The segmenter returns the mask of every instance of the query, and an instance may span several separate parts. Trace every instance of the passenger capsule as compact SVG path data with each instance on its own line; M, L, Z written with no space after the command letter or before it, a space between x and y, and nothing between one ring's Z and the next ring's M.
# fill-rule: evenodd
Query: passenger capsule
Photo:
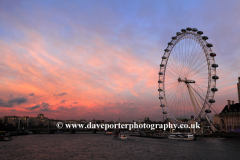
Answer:
M164 64L160 64L161 67L164 67Z
M168 45L172 45L172 42L169 42Z
M159 99L163 99L163 97L159 97Z
M211 58L212 57L215 57L217 55L214 53L210 53Z
M211 110L210 109L206 109L205 112L207 113L211 113Z
M185 29L188 31L192 31L192 28L189 27Z
M184 34L186 31L185 29L181 29L181 30Z
M209 103L215 103L215 100L213 99L209 99Z
M202 35L204 33L201 31L199 31L196 33Z
M207 40L209 38L207 36L203 36L202 38L203 40Z
M166 110L165 112L164 110L163 114L167 114Z
M163 90L159 88L158 90L159 92L163 91Z
M212 79L219 79L219 77L217 76L212 76Z
M216 88L211 88L211 91L215 92L219 90Z
M181 32L177 32L176 34L177 36L181 35Z
M174 40L178 37L172 37L172 40Z
M218 64L212 64L213 69L214 68L217 68L218 66Z
M163 73L161 72L157 73L160 75L163 75Z
M192 30L193 32L197 32L199 30L197 28L193 28Z
M162 83L161 79L160 81L159 79L158 83Z
M205 46L209 47L213 47L214 46L210 43L206 43L208 44Z
M169 49L166 49L163 51L168 52L169 52Z
M159 105L162 107L165 107L165 105L163 104Z

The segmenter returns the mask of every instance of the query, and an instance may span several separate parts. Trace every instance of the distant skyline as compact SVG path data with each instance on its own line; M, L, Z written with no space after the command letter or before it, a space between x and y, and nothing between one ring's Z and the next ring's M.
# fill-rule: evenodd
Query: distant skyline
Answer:
M41 112L47 117L54 119L84 119L89 120L93 119L116 120L130 121L148 117L152 120L157 121L162 120L162 110L159 106L158 91L158 79L159 65L167 44L176 33L187 27L197 28L209 37L208 42L213 44L212 50L217 54L215 60L218 65L217 74L220 78L217 82L218 91L215 95L216 102L213 107L219 112L223 109L229 99L238 103L237 86L240 68L240 36L240 22L238 18L240 14L240 1L190 1L185 0L159 1L124 0L118 1L114 0L62 1L28 1L8 0L10 1L0 1L0 71L1 75L0 84L0 117L13 115L34 117Z

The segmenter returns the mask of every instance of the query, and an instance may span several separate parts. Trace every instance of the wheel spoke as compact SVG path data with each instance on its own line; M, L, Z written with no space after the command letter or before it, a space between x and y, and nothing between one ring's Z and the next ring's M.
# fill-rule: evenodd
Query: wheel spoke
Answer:
M216 81L211 80L212 75L216 75L216 71L211 68L211 64L215 63L214 58L207 58L210 53L211 53L211 49L206 47L207 42L201 39L203 37L195 32L188 31L177 36L176 40L172 40L172 45L168 45L169 53L165 52L164 56L168 58L162 60L162 64L165 64L164 68L160 69L161 72L164 71L164 75L159 75L160 80L164 80L159 84L159 88L164 90L158 95L162 95L162 99L160 100L161 104L167 105L163 107L163 111L167 111L166 116L171 119L178 122L177 118L185 118L190 119L190 115L194 115L195 119L203 114L203 110L206 108L210 108L211 104L207 100L211 98L213 99L213 95L210 90L212 87L216 87ZM194 104L195 103L196 107L194 110Z

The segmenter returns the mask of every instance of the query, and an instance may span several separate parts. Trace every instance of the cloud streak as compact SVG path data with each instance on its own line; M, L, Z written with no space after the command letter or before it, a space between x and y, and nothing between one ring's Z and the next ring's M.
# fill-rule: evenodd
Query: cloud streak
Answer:
M187 27L196 27L204 32L209 38L209 42L213 43L213 49L217 54L216 61L219 65L217 73L220 77L217 86L219 90L216 94L216 104L220 109L226 98L237 101L235 85L237 81L237 70L240 70L238 53L240 49L238 43L240 39L237 35L240 31L240 24L237 20L227 17L237 17L239 13L239 2L228 2L216 3L212 2L172 1L151 1L147 3L143 1L121 4L116 1L105 2L101 5L97 3L82 2L68 3L59 2L52 6L53 4L46 5L44 1L12 4L5 0L0 7L0 15L1 21L0 30L0 68L1 72L0 91L0 116L15 113L32 115L42 111L50 116L62 116L68 119L73 117L91 119L95 117L111 119L118 117L123 117L129 120L143 118L147 116L156 120L160 118L162 110L159 106L157 87L159 66L163 52L172 36L175 36L177 31ZM33 6L28 10L24 9L28 5ZM229 4L233 8L226 8ZM6 95L15 95L10 98ZM221 12L223 7L225 12Z
M55 96L63 96L68 94L65 93L60 93L62 94L58 94Z

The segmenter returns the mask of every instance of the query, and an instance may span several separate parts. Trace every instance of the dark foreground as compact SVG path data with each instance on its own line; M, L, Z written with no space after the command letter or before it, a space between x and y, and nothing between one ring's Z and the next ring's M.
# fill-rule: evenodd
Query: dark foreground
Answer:
M240 147L240 139L230 139L202 138L198 137L196 141L180 141L165 139L156 139L128 136L128 139L124 141L120 140L115 140L112 135L96 134L32 134L34 135L14 136L12 141L4 141L0 142L0 151L1 159L200 159L198 160L207 159L239 159L240 153L239 151Z

